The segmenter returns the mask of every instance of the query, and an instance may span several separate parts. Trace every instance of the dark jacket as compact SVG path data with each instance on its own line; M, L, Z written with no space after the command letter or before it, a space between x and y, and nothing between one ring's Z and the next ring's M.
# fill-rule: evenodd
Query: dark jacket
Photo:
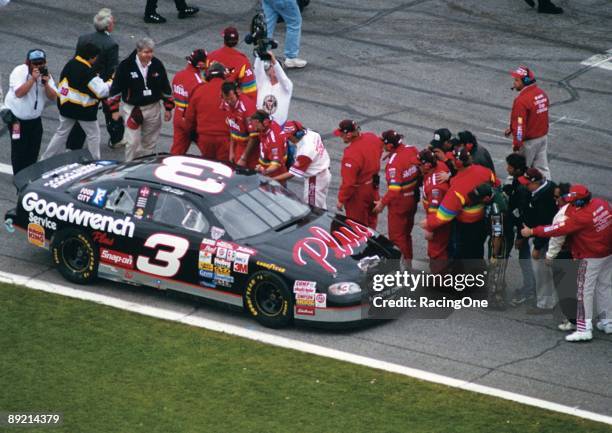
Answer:
M129 56L120 63L116 70L115 77L110 91L109 106L112 112L118 111L119 107L119 99L122 99L125 103L136 106L143 106L151 104L163 99L166 110L172 110L174 106L170 84L164 65L159 59L153 57L147 73L147 86L145 89L145 82L136 62L136 49ZM150 90L150 95L144 95L146 89Z
M529 204L530 194L526 187L519 183L516 177L514 177L511 184L507 184L503 186L503 191L508 197L508 212L512 221L513 226L517 228L517 238L521 238L520 231L524 221L524 217L523 213Z
M77 43L77 51L84 45L88 43L92 43L100 49L100 53L96 62L94 68L99 74L101 78L105 81L109 80L112 76L118 64L119 46L112 36L107 31L96 31L96 32L85 34L80 36Z
M474 164L478 164L490 169L495 174L495 167L492 159L488 150L484 147L478 144L474 146L471 152L472 160Z
M68 118L86 121L93 121L97 120L97 115L99 100L108 96L108 84L98 77L92 65L78 55L67 63L62 70L58 87L58 94L57 103L61 115Z
M551 181L547 181L546 185L535 194L530 193L529 201L523 213L524 217L524 221L527 226L532 228L538 226L550 225L558 210L554 196L554 190L556 185ZM539 251L547 245L548 238L544 238L534 237L534 248Z

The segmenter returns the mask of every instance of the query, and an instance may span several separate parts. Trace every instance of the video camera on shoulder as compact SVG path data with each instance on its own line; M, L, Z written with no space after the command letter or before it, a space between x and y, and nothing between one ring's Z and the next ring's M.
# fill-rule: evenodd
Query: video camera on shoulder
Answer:
M250 33L245 36L245 43L254 45L253 53L263 61L272 59L268 52L271 49L275 49L279 46L277 42L267 37L267 27L264 15L263 13L259 12L252 19L250 29Z

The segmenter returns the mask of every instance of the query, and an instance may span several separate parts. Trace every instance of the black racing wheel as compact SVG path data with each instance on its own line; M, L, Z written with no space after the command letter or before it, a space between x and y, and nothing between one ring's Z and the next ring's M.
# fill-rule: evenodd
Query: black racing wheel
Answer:
M244 295L244 305L249 314L262 325L271 328L279 328L288 326L291 322L293 317L293 301L291 292L282 278L274 274L263 271L254 274L248 282Z
M80 284L84 284L92 282L97 277L98 263L98 253L93 242L89 236L81 230L69 228L61 231L55 235L51 247L53 261L64 278L72 282Z

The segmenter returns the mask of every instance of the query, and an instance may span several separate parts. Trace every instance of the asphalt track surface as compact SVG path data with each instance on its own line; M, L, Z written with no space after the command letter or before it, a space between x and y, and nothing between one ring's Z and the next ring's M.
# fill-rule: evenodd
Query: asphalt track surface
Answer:
M501 173L504 169L503 159L510 151L510 141L503 137L513 96L508 70L524 62L532 68L551 100L550 158L554 180L583 182L597 195L611 199L612 163L612 68L606 68L612 41L612 2L600 0L558 1L567 13L562 16L539 16L521 0L463 1L417 0L408 2L375 0L329 1L314 0L304 14L301 56L310 61L307 69L288 72L295 85L290 116L321 132L333 160L332 173L337 174L343 145L330 133L342 118L355 118L365 130L380 131L394 127L406 135L407 141L421 148L430 140L434 128L470 129L491 152ZM527 317L524 307L503 312L461 310L442 320L404 318L365 329L343 332L296 328L272 333L535 397L612 416L612 338L596 331L593 343L567 344L550 316ZM142 23L143 2L84 2L19 0L0 10L0 81L5 91L11 69L22 61L27 50L36 46L47 50L51 74L55 77L72 54L78 35L91 30L91 18L100 7L110 6L119 21L114 35L120 44L122 58L131 52L135 39L148 34L158 42L156 53L172 74L183 67L185 57L194 47L216 48L221 44L220 30L231 23L245 33L256 3L232 0L204 2L197 18L177 21L172 2L162 1L158 10L170 20L161 27ZM87 289L140 303L169 306L179 311L254 329L262 329L243 315L147 289L100 282ZM3 230L0 236L0 269L66 284L51 267L48 253ZM10 175L0 173L0 211L4 212L15 205L16 198ZM43 115L45 131L42 147L48 143L58 123L56 107L48 107ZM10 164L10 143L5 128L0 133L0 163ZM168 150L171 140L171 124L165 124L159 150ZM511 289L520 286L520 274L512 263L508 278ZM421 230L414 229L416 255L425 256ZM339 181L336 175L327 204L334 206ZM123 159L122 152L103 148L103 157ZM585 66L581 62L598 54L596 66ZM384 220L378 228L386 233ZM283 25L277 38L283 40Z

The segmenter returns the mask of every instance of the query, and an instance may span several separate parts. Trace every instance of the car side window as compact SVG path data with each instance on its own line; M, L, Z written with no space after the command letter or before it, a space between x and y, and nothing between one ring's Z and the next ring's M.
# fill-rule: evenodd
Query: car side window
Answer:
M207 232L209 228L209 224L202 212L190 201L171 193L159 192L154 208L152 217L154 221L174 226L201 233Z
M133 212L136 200L138 189L134 187L125 185L116 188L108 194L104 208L108 210L129 214Z

